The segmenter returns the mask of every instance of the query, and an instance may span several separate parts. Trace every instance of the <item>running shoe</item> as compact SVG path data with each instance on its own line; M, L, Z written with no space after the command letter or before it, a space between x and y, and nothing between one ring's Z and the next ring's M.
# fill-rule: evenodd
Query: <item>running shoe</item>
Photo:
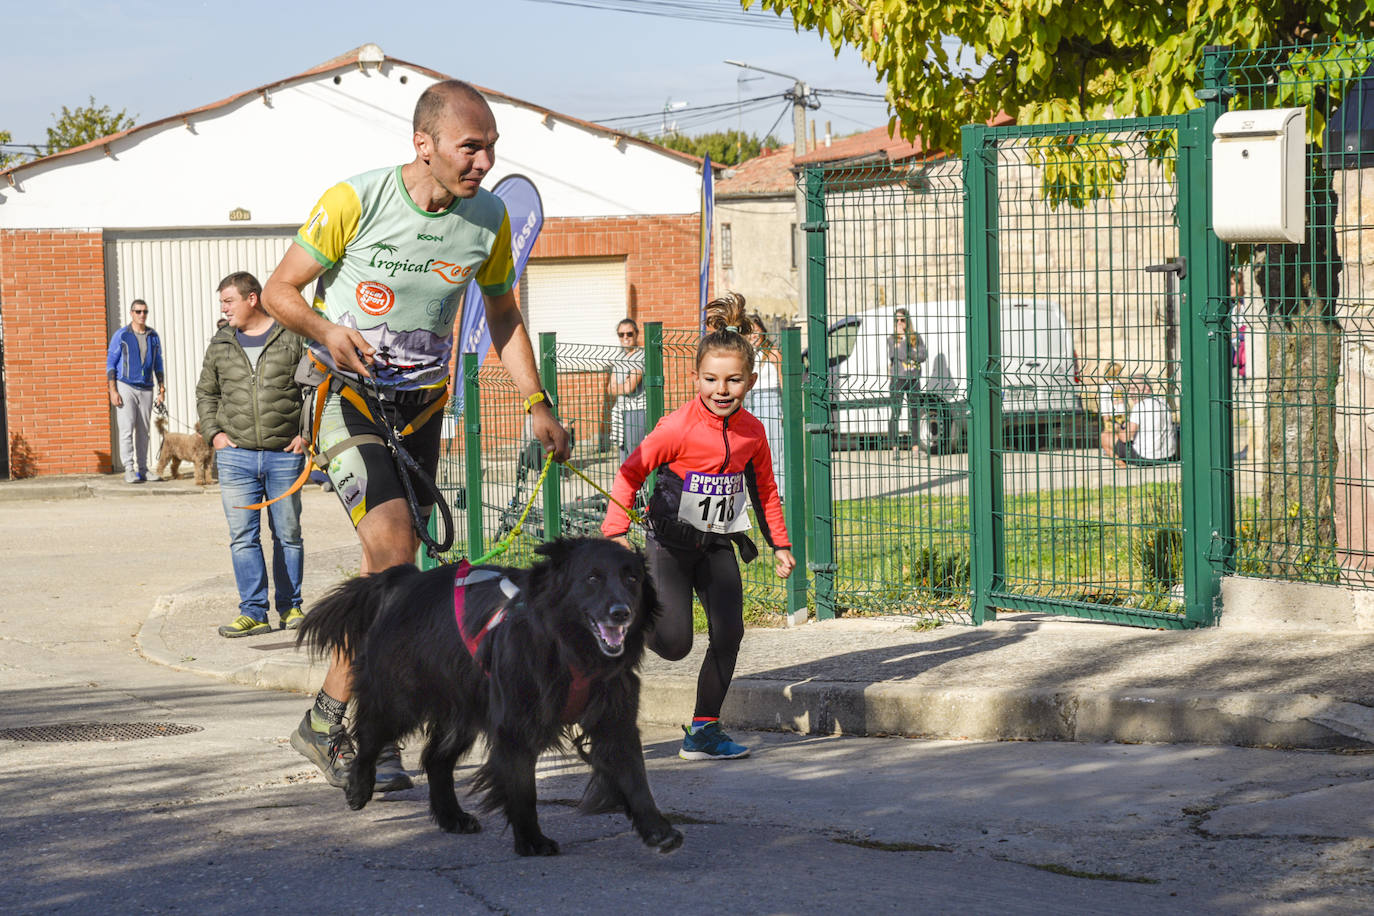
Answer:
M382 746L375 767L375 790L379 792L392 792L412 788L413 783L409 775L404 771L398 747L394 742Z
M720 727L718 722L711 722L694 731L683 725L684 737L679 757L686 760L711 760L744 758L750 754L749 749L734 742Z
M347 770L354 756L354 748L351 740L342 724L333 724L326 733L316 732L311 723L311 713L308 709L299 727L290 737L290 745L317 766L331 786L342 788L347 787Z
M230 638L236 638L267 633L273 631L268 621L260 621L247 615L241 614L230 623L219 627L218 631L219 635Z

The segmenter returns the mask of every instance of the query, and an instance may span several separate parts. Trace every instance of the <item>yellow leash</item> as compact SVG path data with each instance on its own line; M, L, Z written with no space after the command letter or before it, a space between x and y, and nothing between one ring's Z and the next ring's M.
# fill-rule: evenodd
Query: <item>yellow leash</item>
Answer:
M485 563L507 551L522 531L524 523L534 504L542 494L542 487L547 474L553 463L552 455L548 454L534 486L530 497L511 531L497 542L486 554L470 562L475 566ZM569 461L564 465L612 502L624 510L632 522L643 525L645 521L641 513L634 509L623 505L608 492Z
M470 562L473 567L487 562L505 552L519 535L523 529L523 525L535 502L541 496L542 486L548 471L553 462L551 454L547 456L529 499L511 531L497 542L486 554Z
M597 491L607 497L608 501L615 504L625 512L632 522L642 525L646 523L641 512L624 505L617 500L608 492L569 461L564 465L580 477Z

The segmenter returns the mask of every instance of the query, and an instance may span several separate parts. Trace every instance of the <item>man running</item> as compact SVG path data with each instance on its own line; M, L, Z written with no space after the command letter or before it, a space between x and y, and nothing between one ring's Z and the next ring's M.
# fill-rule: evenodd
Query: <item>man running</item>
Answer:
M493 165L497 130L493 112L479 92L466 82L447 80L429 87L418 100L413 117L414 159L407 164L370 171L341 182L325 192L264 288L264 306L280 323L312 340L312 354L333 372L374 380L382 395L387 420L398 430L415 425L401 443L431 478L437 469L442 422L433 402L448 390L455 325L468 282L480 284L493 343L531 416L533 434L557 461L570 456L569 438L543 393L532 348L515 296L510 224L502 201L479 186ZM362 549L362 575L414 561L419 542L390 450L372 441L347 447L349 438L376 434L374 425L347 400L332 394L325 408L318 443L321 453L338 444L327 472L357 531ZM344 787L351 748L341 721L351 693L351 658L336 654L314 705L291 738L292 746L318 765L332 786ZM376 788L382 792L412 786L393 746L377 762ZM301 291L319 280L313 308Z

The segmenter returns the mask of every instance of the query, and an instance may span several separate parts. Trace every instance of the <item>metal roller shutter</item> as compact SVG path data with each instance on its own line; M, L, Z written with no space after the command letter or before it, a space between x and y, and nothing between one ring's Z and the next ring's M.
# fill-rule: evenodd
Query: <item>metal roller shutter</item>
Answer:
M129 321L129 304L137 297L149 302L149 324L157 330L163 343L170 431L191 432L196 422L195 391L206 346L221 316L215 287L230 273L245 269L263 283L277 266L295 234L296 227L275 227L259 229L211 230L158 230L146 232L106 233L107 318L108 334ZM112 455L118 464L118 432L111 412ZM154 429L148 463L152 466L160 443Z
M627 315L627 288L625 259L531 259L522 277L520 297L526 323L537 346L537 334L553 332L560 343L616 345L615 325Z

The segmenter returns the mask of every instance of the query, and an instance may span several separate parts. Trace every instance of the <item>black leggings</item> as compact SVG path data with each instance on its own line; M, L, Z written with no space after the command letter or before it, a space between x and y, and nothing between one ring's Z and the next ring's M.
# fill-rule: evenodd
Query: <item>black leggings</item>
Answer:
M695 591L708 617L709 644L698 678L695 717L718 717L733 675L744 630L742 584L733 544L715 545L702 550L667 547L650 536L645 544L649 568L663 611L649 640L649 647L662 658L675 662L690 653L693 642L692 596Z
M921 403L920 380L919 376L913 377L896 376L892 378L890 393L890 411L888 425L889 446L896 449L899 444L897 436L900 413L904 398L909 411L910 427L913 447L919 444L918 422Z

